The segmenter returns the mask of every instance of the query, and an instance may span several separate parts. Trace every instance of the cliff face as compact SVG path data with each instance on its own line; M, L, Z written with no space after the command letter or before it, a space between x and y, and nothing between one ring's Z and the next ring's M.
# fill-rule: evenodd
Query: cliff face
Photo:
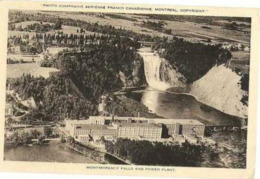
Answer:
M198 80L194 82L191 86L190 93L196 97L200 101L215 108L228 114L244 118L248 117L247 116L247 106L243 105L241 101L242 97L248 95L248 92L241 90L241 85L239 84L241 77L231 70L223 65L218 66L214 66L208 73Z
M165 82L169 84L170 84L171 87L186 87L186 79L181 73L177 72L176 67L173 67L167 60L163 59L162 60L160 68L160 79L161 79Z
M118 75L124 86L125 87L139 87L143 85L146 85L146 81L144 71L144 64L142 59L136 59L135 61L134 59L131 70L131 74L130 75L126 75L124 72L120 71Z

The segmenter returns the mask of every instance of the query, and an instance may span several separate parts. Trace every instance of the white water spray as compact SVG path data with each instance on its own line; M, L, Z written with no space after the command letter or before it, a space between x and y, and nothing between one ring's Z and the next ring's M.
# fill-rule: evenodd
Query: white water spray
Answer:
M184 86L184 84L178 80L181 75L171 68L171 67L164 59L160 58L158 54L151 51L151 48L142 48L140 49L139 50L139 54L143 57L144 63L144 69L147 83L148 83L151 88L159 90L165 90L172 87L180 87Z

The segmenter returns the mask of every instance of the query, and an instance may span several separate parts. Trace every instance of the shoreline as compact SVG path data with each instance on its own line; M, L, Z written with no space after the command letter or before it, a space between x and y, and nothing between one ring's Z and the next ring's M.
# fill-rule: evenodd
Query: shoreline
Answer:
M159 93L165 93L179 95L183 95L191 97L198 102L202 104L200 105L205 105L211 108L216 111L223 113L225 115L230 116L230 120L233 124L234 125L240 126L239 125L240 121L244 120L247 118L242 118L238 116L231 115L220 110L207 104L200 100L198 100L198 98L190 93L182 93L170 91L165 91L157 89L150 87L148 87L144 90L139 90L129 91L131 92L142 93L146 91L155 91ZM204 123L203 119L201 119L203 121L200 121ZM211 126L209 123L207 126Z
M212 108L214 108L214 109L219 111L225 114L229 115L233 117L244 119L245 119L247 118L243 118L239 116L235 116L231 114L229 114L209 104L206 104L208 103L201 101L203 100L198 99L198 97L193 95L194 94L188 93L182 92L184 93L179 92L169 91L167 90L165 91L153 88L149 86L146 88L150 88L150 89L146 91L157 91L162 93L166 93L180 95L185 95L193 97L197 101ZM139 90L134 90L129 92L141 92L146 90L147 89L142 90L143 89Z

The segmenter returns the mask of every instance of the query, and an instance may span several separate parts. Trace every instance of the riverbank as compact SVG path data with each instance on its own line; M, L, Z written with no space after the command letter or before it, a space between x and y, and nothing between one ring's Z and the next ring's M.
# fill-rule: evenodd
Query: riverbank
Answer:
M81 155L75 151L74 151L70 149L63 143L61 143L57 141L50 141L48 145L43 145L23 146L25 145L15 147L7 148L5 148L4 153L4 160L7 161L22 161L43 162L51 162L70 163L82 163L97 164L98 162L88 157Z
M127 117L136 117L141 116L139 117L156 118L160 118L162 117L158 115L149 110L149 108L143 104L133 99L127 97L127 94L132 92L131 91L127 91L127 92L123 94L119 94L111 96L109 98L106 103L106 105L105 110L111 114L114 114L118 116Z

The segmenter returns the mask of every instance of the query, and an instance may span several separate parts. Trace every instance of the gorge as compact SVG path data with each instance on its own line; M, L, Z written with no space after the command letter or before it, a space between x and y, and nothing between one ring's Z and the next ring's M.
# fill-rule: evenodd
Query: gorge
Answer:
M215 118L215 123L221 124L225 118L231 118L227 115L236 116L240 118L247 118L247 106L243 105L241 101L240 101L243 95L247 95L247 91L242 91L239 82L242 77L238 75L229 68L224 65L215 66L207 72L204 76L190 84L185 82L185 78L181 73L177 72L167 60L159 56L157 52L153 52L151 48L140 48L138 52L142 57L144 62L144 73L149 87L143 91L139 91L134 94L134 97L148 107L152 111L159 115L169 118L190 118L195 116L209 121L211 117ZM213 108L218 110L210 113L212 114L207 114L199 109L202 104L205 104ZM166 90L172 88L185 88L185 93L177 94L168 90ZM226 114L220 114L220 111L224 113ZM175 115L171 112L175 111Z

